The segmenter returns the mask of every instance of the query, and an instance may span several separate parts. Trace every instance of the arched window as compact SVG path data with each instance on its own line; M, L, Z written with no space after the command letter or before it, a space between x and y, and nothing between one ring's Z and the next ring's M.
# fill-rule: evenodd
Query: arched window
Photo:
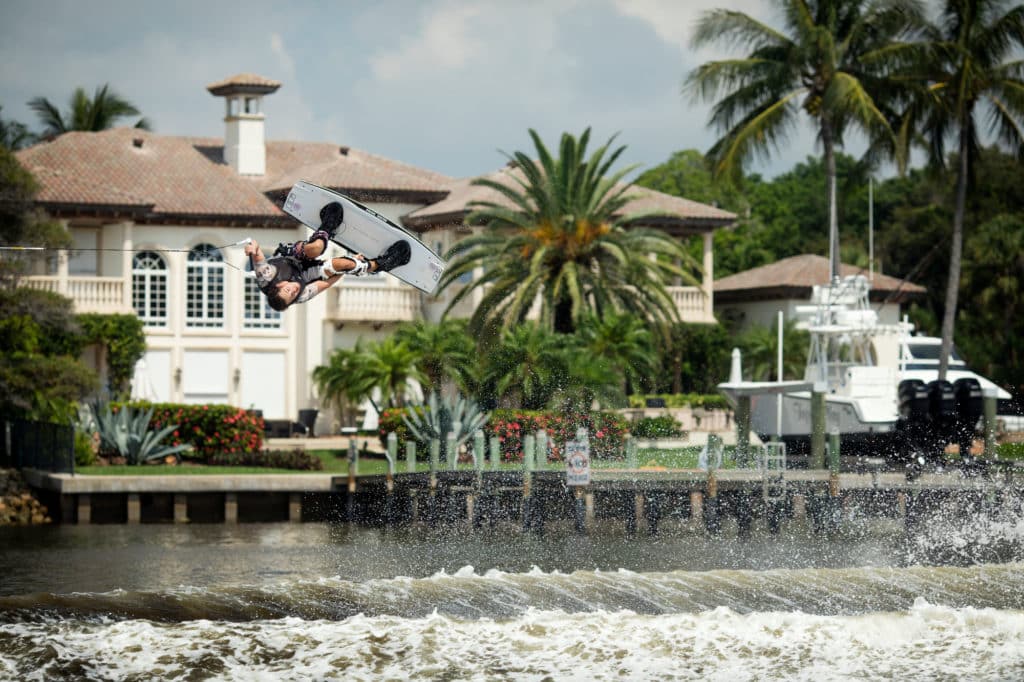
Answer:
M188 255L186 286L186 324L190 327L223 327L224 319L225 279L223 259L218 249L208 244L201 244L191 249Z
M153 251L141 251L134 256L132 275L132 302L136 315L148 326L167 326L167 264L159 254Z

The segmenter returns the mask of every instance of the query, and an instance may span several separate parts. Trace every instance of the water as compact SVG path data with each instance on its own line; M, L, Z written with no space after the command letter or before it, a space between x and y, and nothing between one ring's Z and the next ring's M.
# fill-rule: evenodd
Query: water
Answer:
M1024 517L1008 509L992 520L980 517L933 519L910 537L893 521L860 521L828 541L794 522L779 537L757 532L748 540L706 537L674 523L664 523L659 538L628 537L614 524L603 525L586 538L556 527L540 538L509 527L474 534L423 530L388 531L321 524L60 527L0 530L0 679L266 679L518 679L535 680L652 679L736 680L753 679L1023 679L1024 667Z

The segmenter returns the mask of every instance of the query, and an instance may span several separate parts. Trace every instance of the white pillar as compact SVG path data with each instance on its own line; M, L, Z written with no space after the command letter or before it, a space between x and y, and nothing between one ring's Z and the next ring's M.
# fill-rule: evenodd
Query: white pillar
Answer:
M123 292L122 305L125 312L129 312L133 310L132 303L132 284L133 248L133 222L126 222L122 224L123 233L122 238L122 266Z
M68 250L64 249L58 250L57 265L57 292L63 296L68 296L69 257Z
M714 277L713 254L713 232L709 231L703 235L703 276L702 287L705 293L704 306L705 317L709 320L713 318L713 285Z

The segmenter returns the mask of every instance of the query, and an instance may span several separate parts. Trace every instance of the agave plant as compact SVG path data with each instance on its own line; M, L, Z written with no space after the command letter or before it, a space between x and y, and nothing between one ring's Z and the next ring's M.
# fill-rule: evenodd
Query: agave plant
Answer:
M425 445L434 439L440 440L441 448L441 457L447 461L447 448L449 432L454 435L455 451L471 437L473 433L484 425L490 414L484 411L474 402L459 395L449 396L439 399L437 393L431 393L425 405L415 406L402 416L403 422L417 441Z
M97 430L100 435L102 449L116 451L129 464L139 464L171 455L190 449L189 445L185 444L173 446L162 443L163 439L176 429L179 425L170 425L155 431L149 429L149 423L153 414L153 407L146 410L123 406L115 413L107 404L101 409L98 405L93 408Z

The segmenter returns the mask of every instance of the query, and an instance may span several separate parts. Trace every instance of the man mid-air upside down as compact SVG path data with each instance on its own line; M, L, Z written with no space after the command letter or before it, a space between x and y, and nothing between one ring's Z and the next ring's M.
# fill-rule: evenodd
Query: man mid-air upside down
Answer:
M281 244L270 259L266 258L256 240L245 245L245 254L250 257L257 283L272 309L282 311L294 303L304 303L334 284L345 274L357 276L389 271L409 262L411 251L409 243L404 240L396 241L376 258L368 260L361 254L350 257L342 257L320 260L331 238L342 221L343 208L339 202L331 202L320 211L321 227L306 240L288 244Z

